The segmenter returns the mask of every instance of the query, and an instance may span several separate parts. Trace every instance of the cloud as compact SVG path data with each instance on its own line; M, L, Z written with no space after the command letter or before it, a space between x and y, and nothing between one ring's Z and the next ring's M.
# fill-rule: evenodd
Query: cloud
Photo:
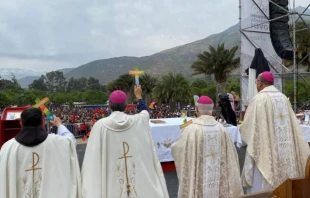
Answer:
M234 0L155 0L116 0L110 1L88 0L55 0L51 1L33 0L0 0L0 7L1 12L0 25L0 68L11 67L33 68L35 70L47 71L54 67L75 67L93 60L121 56L146 56L170 48L204 38L212 34L220 32L237 23L239 16L238 1ZM295 5L307 6L308 0L298 0Z
M44 72L66 68L72 68L73 66L70 62L64 61L45 60L39 59L16 59L15 57L11 58L0 57L0 61L2 68L21 68L28 69L33 71Z

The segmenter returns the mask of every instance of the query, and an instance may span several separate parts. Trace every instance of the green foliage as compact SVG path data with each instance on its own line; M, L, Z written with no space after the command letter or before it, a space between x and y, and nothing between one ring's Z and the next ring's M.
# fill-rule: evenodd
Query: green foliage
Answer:
M83 95L84 101L85 101L90 104L105 104L108 99L109 96L108 93L96 90L89 90L91 91L87 91L83 93Z
M40 75L42 76L38 79L34 80L32 84L29 85L29 89L31 90L35 90L48 91L47 85L46 85L45 81L46 77L44 75ZM51 91L50 89L49 91Z
M200 95L206 95L210 97L210 99L211 97L213 101L216 101L216 84L214 83L212 84L208 84L208 85L207 87L202 89L202 94Z
M152 91L156 85L157 81L157 78L154 77L149 74L146 73L140 77L140 83L143 88L144 93L146 93L151 94L152 92Z
M306 27L305 22L299 21L301 22L296 23L296 30L302 30L296 32L296 37L297 51L297 55L296 60L297 58L297 64L299 64L305 57L305 59L301 64L302 66L306 67L308 72L310 72L310 56L309 56L306 58L307 54L310 53L310 29L307 29L307 25L309 27L310 27L310 23L308 22ZM290 66L293 65L293 61L289 60L284 60L284 62L286 66Z
M45 77L45 81L47 88L49 92L64 92L66 91L67 83L66 79L63 74L63 72L57 71L54 71L46 73Z
M223 42L223 44L218 45L216 49L210 45L209 47L209 51L205 51L202 53L197 55L198 60L193 63L191 67L194 71L192 75L198 75L202 74L207 75L213 75L216 82L216 95L219 93L224 93L226 90L226 83L228 75L235 69L239 66L240 58L235 58L235 54L238 49L238 46L236 46L231 49L226 49ZM216 99L218 103L218 98L216 98Z
M192 81L191 87L197 88L201 89L207 87L208 85L207 81L200 79L196 79L193 83ZM211 83L215 84L214 83L213 80Z
M18 83L14 75L13 75L11 80L3 79L2 79L0 75L0 91L10 89L22 90L22 89Z
M46 97L46 93L44 91L36 90L27 90L29 91L24 91L23 96L21 99L22 106L23 105L34 104L36 99L39 98L37 99L41 99L45 97Z
M151 97L152 91L156 85L157 81L157 78L154 77L146 73L140 77L140 82L142 89L143 87L143 91L145 102L146 104L150 104L151 100Z
M157 83L153 90L153 93L155 97L158 101L169 101L174 103L177 102L187 102L191 100L191 91L189 82L182 74L178 74L176 75L170 72L166 75L162 76L161 80L157 82Z
M99 80L93 77L89 77L87 80L87 90L97 90L104 91L104 90L103 86L99 83Z
M7 94L4 92L0 92L0 107L4 105L5 105L9 104L10 100L8 94Z
M235 54L238 48L238 46L236 46L229 50L230 49L225 49L225 48L224 44L219 44L221 45L218 45L216 50L213 46L209 46L209 51L211 52L205 51L202 53L197 55L198 60L193 63L191 67L194 71L193 75L198 75L202 74L209 75L214 75L215 81L218 83L226 82L227 76L233 70L239 66L240 59L239 58L235 58Z
M216 96L216 85L214 81L208 81L208 82L204 80L198 79L191 84L191 93L192 97L194 95L202 96L200 95L206 95L213 99L215 102Z
M310 99L310 94L308 85L302 80L298 80L297 85L297 102L300 106L301 105L305 102L309 101ZM284 94L288 97L290 98L291 103L293 103L294 97L294 85L293 81L285 81L285 87ZM310 81L308 81L309 82L310 84Z
M228 78L227 87L226 86L227 93L233 92L232 91L239 95L240 93L240 79L238 78L230 78L229 80Z
M124 75L120 75L116 80L110 82L107 86L107 90L111 92L115 90L121 90L125 92L128 92L133 89L134 83L134 77L128 74L122 74Z
M70 91L65 92L67 88L62 85L68 85L62 81L63 74L60 72L50 72L46 76L42 75L39 79L33 81L33 83L29 86L30 90L25 90L20 87L14 77L12 81L3 79L0 79L0 104L5 106L10 105L34 105L37 98L41 99L45 97L49 98L51 102L58 105L67 104L71 104L74 102L85 102L89 104L102 104L106 103L108 97L108 93L99 90L104 90L104 86L100 85L98 80L91 77L88 79L84 78L76 79L70 79L71 85ZM89 90L91 89L100 89L98 90ZM58 86L59 84L62 84L59 88ZM77 84L71 82L73 81Z
M306 29L306 30L296 32L296 40L297 46L298 62L302 60L309 52L310 54L310 29ZM307 71L309 72L310 70L310 56L307 56L309 57L304 60L306 61L303 61L302 65L307 67ZM307 27L303 22L300 22L296 24L296 28L297 30L304 29ZM308 28L310 25L310 23L308 23Z
M76 91L83 92L87 90L88 89L87 84L87 79L84 77L78 79L72 78L71 77L68 83L67 90L68 92L72 91Z
M83 77L79 78L70 78L68 82L66 80L62 72L57 71L53 71L48 73L44 76L43 74L39 79L33 81L33 83L29 85L29 89L33 90L37 90L46 91L50 93L55 92L71 92L73 91L84 92L88 90L94 90L105 91L104 87L99 83L99 80L92 77L87 78Z

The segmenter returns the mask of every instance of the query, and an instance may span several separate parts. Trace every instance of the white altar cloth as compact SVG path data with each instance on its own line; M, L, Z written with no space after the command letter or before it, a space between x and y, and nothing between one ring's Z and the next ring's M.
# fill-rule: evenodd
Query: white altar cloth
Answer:
M160 162L165 162L174 161L174 160L171 154L171 146L175 141L181 134L181 130L179 126L184 123L183 122L184 118L169 118L165 119L153 119L156 120L161 120L167 122L164 124L155 124L150 121L150 125L153 139L156 149ZM242 144L242 141L240 133L239 128L235 126L230 126L232 127L226 127L227 131L229 134L232 140L236 145L236 146L240 148ZM188 121L192 118L187 118Z
M308 125L301 125L302 129L303 132L308 143L309 142L310 144L310 126Z

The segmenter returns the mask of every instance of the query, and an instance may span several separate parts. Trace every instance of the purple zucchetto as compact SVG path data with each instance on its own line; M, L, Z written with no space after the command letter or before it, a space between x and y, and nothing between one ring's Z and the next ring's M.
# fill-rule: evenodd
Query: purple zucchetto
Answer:
M207 96L202 96L198 99L197 103L205 105L213 104L213 100Z
M122 91L120 90L116 90L114 91L110 94L109 101L115 104L122 104L126 102L127 98L126 94Z
M261 76L262 76L263 79L267 82L273 83L274 81L274 77L272 73L268 71L264 72L263 72Z

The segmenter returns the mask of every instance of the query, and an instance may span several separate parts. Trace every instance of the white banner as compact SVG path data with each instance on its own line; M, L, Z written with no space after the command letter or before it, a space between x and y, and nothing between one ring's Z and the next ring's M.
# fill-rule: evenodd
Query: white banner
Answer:
M271 71L275 76L275 86L282 92L282 80L278 77L277 73L282 73L282 69L281 64L282 60L276 53L272 45L270 37L269 22L268 23L269 13L269 0L241 0L241 55L240 59L241 63L241 67L240 74L242 79L241 82L242 108L243 112L245 110L244 106L248 105L251 99L252 98L248 99L248 76L245 71L248 67L249 68L254 57L255 48L261 48L266 58L272 67L270 66ZM256 86L251 88L256 89ZM272 68L274 66L275 70Z

